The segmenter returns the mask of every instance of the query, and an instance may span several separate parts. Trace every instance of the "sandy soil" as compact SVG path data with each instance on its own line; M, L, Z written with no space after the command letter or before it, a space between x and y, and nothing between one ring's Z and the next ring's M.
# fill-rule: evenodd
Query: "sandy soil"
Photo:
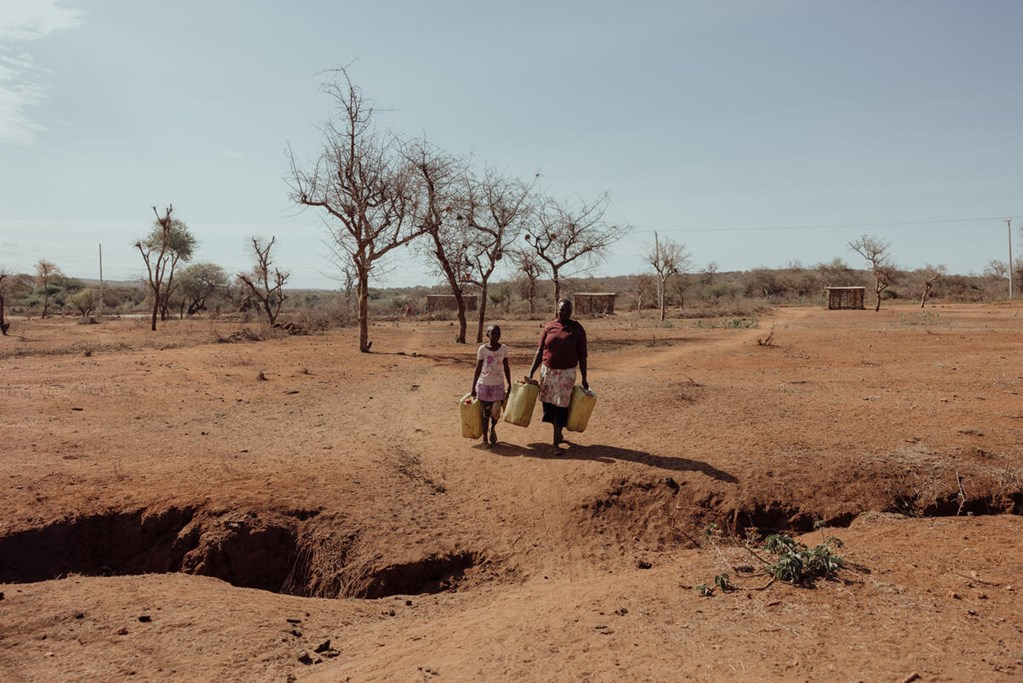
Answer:
M124 680L315 681L667 681L680 680L1023 681L1023 318L1020 305L952 306L853 311L784 308L747 329L709 320L660 323L627 315L585 322L591 341L590 381L600 398L589 427L556 455L537 413L528 429L502 424L494 448L460 438L456 402L470 387L476 346L454 344L449 322L392 322L371 327L374 354L357 353L356 330L247 342L234 322L172 321L154 335L138 320L86 326L67 321L16 320L9 337L0 338L0 593L0 680L18 682ZM846 565L837 579L803 587L768 581L741 540L778 531L795 533L809 546L837 535ZM516 378L527 371L540 322L501 321ZM703 597L694 588L729 571L740 590Z

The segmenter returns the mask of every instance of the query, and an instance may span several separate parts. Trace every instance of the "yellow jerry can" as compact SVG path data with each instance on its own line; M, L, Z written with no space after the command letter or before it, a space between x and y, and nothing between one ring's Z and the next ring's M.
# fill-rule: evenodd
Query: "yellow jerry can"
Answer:
M482 404L474 397L470 394L466 394L461 400L459 404L459 408L461 424L462 436L471 439L480 439L483 433L482 414Z
M569 431L578 432L583 432L587 425L596 403L596 394L592 391L585 389L580 385L574 385L571 396L566 427Z
M528 427L532 416L539 393L539 388L537 384L520 381L512 383L510 394L504 406L504 421L519 426Z

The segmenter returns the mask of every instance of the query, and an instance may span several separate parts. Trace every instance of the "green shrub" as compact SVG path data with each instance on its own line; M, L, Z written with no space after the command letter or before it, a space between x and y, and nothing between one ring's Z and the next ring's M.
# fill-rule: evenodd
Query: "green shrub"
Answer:
M768 566L767 570L774 578L794 584L810 583L815 580L833 578L843 566L842 558L833 551L842 546L842 540L832 537L811 548L784 534L772 534L765 539L764 549L775 556L775 561Z

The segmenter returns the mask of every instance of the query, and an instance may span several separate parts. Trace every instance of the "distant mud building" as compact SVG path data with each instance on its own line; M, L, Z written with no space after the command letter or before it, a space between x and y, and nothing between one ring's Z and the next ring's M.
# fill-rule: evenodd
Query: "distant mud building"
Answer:
M616 293L576 293L574 296L574 310L581 315L598 316L614 314L614 308Z
M454 295L427 294L427 313L453 312L457 312L457 302ZM463 301L467 311L476 311L478 306L477 295L463 295Z
M828 310L852 309L859 310L864 309L865 287L859 286L831 287L824 287L827 294L827 306Z

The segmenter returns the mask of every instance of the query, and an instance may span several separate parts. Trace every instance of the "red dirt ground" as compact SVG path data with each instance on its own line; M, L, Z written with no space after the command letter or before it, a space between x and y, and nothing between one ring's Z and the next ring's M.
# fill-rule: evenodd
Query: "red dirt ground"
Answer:
M312 681L667 681L682 680L1023 681L1023 398L1023 318L1020 305L939 306L852 312L783 307L750 329L713 320L657 322L626 315L585 322L591 341L590 381L599 398L590 426L556 456L538 414L527 429L502 423L493 449L459 437L456 401L470 389L476 346L453 344L454 329L447 321L373 325L374 354L358 354L355 329L257 342L241 341L237 323L175 320L153 334L138 320L85 326L66 321L15 320L10 337L0 338L0 479L0 680L15 682L125 680ZM748 529L792 532L811 545L837 535L846 565L837 579L802 588L739 573L739 590L701 598L694 587L738 566L760 564L740 543ZM527 371L540 322L500 321L516 378ZM713 543L703 537L712 522L721 533Z

